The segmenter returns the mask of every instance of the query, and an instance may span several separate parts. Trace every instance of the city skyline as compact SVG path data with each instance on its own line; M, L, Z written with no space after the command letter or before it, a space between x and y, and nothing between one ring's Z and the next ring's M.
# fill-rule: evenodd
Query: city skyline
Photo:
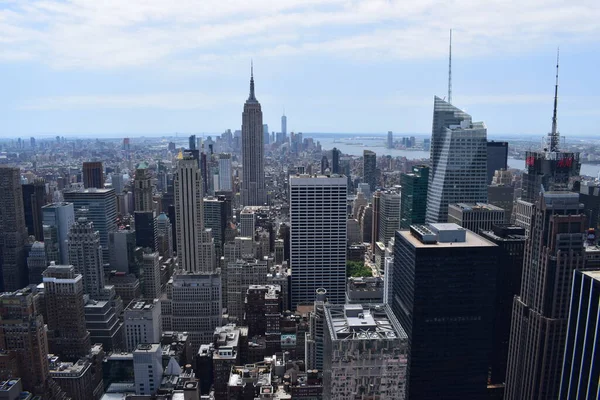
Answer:
M596 134L600 113L592 106L598 102L600 89L593 66L600 60L597 25L600 9L592 2L564 5L544 4L544 13L539 13L539 2L523 4L475 5L461 1L449 7L435 4L404 5L397 2L361 1L350 4L343 2L290 1L282 4L265 1L255 8L234 1L229 7L201 7L185 2L173 7L158 1L116 7L52 1L27 6L10 2L0 6L0 29L7 39L1 46L0 67L6 89L0 97L0 116L5 122L0 137L53 135L166 135L175 132L218 132L238 126L239 106L245 97L246 63L254 57L266 124L276 127L285 107L290 131L317 132L410 132L426 134L429 130L433 95L446 95L448 30L453 27L453 104L486 121L492 137L497 134L523 134L542 135L550 130L551 119L553 63L555 48L562 47L559 128L564 136Z

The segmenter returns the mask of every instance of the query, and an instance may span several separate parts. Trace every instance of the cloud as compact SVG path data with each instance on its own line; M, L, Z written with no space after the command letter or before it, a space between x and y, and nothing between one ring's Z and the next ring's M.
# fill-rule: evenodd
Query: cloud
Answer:
M447 31L451 26L456 28L457 55L468 56L526 51L537 46L559 42L594 42L600 35L600 1L584 0L565 2L561 0L529 0L525 2L510 0L459 0L451 2L424 0L409 2L402 0L201 0L126 0L33 0L21 2L0 2L0 52L3 62L27 58L58 68L77 68L98 69L135 67L207 58L215 60L215 69L220 62L247 58L252 54L267 57L321 55L367 60L377 57L396 59L429 58L445 55Z

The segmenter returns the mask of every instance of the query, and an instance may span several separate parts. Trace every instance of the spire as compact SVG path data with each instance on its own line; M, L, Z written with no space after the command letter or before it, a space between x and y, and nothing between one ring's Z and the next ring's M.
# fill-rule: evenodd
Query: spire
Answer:
M451 70L452 64L452 29L450 29L449 46L449 62L448 83L448 94L447 101L448 103L452 103L452 68Z
M253 76L253 62L251 59L251 69L250 88L250 92L248 100L251 101L257 101L255 97L254 81Z
M558 89L559 67L559 49L557 49L556 75L555 87L554 102L552 124L552 129L550 135L550 142L549 151L553 152L558 151L558 147L560 138L557 128L557 111Z

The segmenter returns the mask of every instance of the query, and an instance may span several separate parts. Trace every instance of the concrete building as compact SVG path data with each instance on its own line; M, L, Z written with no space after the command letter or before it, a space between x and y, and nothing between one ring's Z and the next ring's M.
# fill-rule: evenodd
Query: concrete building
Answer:
M514 298L505 393L505 400L541 398L558 398L563 365L570 304L569 296L572 286L574 271L583 268L585 264L584 235L587 220L577 192L544 192L535 206L523 266L522 293Z
M189 274L176 274L168 281L166 293L161 299L163 331L169 331L188 332L192 347L197 348L202 344L211 343L213 333L216 327L221 326L222 316L221 281L221 275L217 273Z
M499 207L503 209L505 213L505 223L510 223L512 219L512 213L514 206L514 198L515 190L513 186L507 185L489 185L488 188L488 203L495 206Z
M505 223L505 212L502 208L486 203L458 203L454 204L450 204L448 208L448 222L453 223L477 233L481 230L490 231L494 225L500 225Z
M253 259L249 260L238 259L237 261L228 263L226 272L227 278L227 312L230 320L242 321L244 317L244 302L248 288L252 285L263 285L267 283L267 276L269 269L267 262Z
M115 270L126 274L134 271L130 271L130 267L132 267L135 261L135 251L136 245L135 230L129 229L121 229L109 233L110 261L110 266L111 270Z
M177 253L180 269L189 272L205 272L212 273L215 269L215 263L214 244L210 230L205 230L204 223L203 189L201 173L197 161L188 153L180 155L177 166L174 184L175 188L175 199L177 242Z
M124 315L124 323L126 350L132 352L137 348L138 344L143 343L160 343L162 331L162 317L160 303L158 299L151 300L153 301L134 300L125 308Z
M44 243L36 241L33 244L29 252L27 259L27 266L30 284L38 284L42 282L42 274L49 264L47 260L45 248Z
M306 336L305 361L308 369L316 369L322 372L323 368L323 353L325 322L324 308L327 303L327 291L322 288L316 289L316 295L313 308L309 317L309 331Z
M96 387L94 380L94 375L92 371L95 366L88 360L84 358L78 360L74 362L62 362L59 357L53 356L49 356L49 376L56 382L69 398L73 400L99 400L98 392L95 396L94 390Z
M325 306L326 327L324 349L324 399L330 400L355 398L358 394L361 398L406 399L408 342L408 336L396 318L389 306L381 304L367 305L355 305Z
M71 265L57 265L53 263L43 272L44 296L46 308L46 319L48 330L47 334L49 351L67 361L76 361L80 358L88 355L91 347L90 333L86 330L84 307L84 288L82 276L76 273L75 268Z
M161 259L158 252L153 252L149 253L145 252L142 257L142 262L141 266L142 270L142 281L141 286L142 296L146 299L150 300L160 298L162 293L161 278Z
M383 302L384 286L384 281L382 277L378 276L379 277L349 277L348 280L346 294L346 304L362 304L375 303L379 304Z
M22 190L25 222L29 236L34 236L39 241L43 241L42 214L41 208L46 204L46 191L45 180L37 178L32 183L24 184L22 186Z
M409 231L397 231L394 246L393 294L391 300L391 306L400 323L406 330L410 344L408 372L408 389L407 398L424 400L445 398L450 399L477 399L486 397L489 359L494 316L492 312L495 298L495 282L498 265L498 246L480 236L455 224L413 225Z
M88 295L93 299L101 299L103 296L103 291L105 284L105 279L103 265L103 254L101 245L99 232L95 229L93 222L84 217L80 217L74 225L72 225L68 238L69 258L69 263L75 267L75 271L83 277L83 285L84 293Z
M251 338L258 336L264 337L266 342L266 352L274 352L281 351L281 330L280 323L282 316L281 287L274 285L250 285L246 292L244 304L244 326L248 326L248 337Z
M598 327L600 323L599 305L600 301L600 271L574 271L573 288L571 295L569 318L559 398L570 400L600 398L600 389L598 379L598 368L597 361L600 357L599 350L597 345Z
M345 302L346 266L346 210L347 180L345 176L317 176L299 175L290 177L290 210L291 228L290 263L293 271L291 291L292 295L292 310L300 303L313 302L315 291L322 286L327 290L329 299L332 303L341 304Z
M134 186L135 211L145 211L152 212L154 209L152 177L148 169L148 166L144 161L137 166L135 171Z
M27 228L25 224L20 169L2 165L0 168L0 253L2 256L0 262L2 277L1 288L5 291L15 291L25 286L27 278L27 273L24 246L27 235Z
M168 259L173 257L173 247L172 226L170 221L167 215L163 212L157 216L154 222L154 229L155 245L154 249L158 252L161 257Z
M473 123L470 115L436 96L434 100L434 107L431 149L431 165L428 188L426 222L430 223L441 222L447 222L448 205L459 202L487 202L487 130L484 123L480 122Z
M264 158L263 117L260 103L258 101L255 96L253 72L251 70L250 89L250 94L244 105L242 117L242 178L241 201L242 205L247 206L264 206L267 200L265 185Z
M223 153L219 155L219 191L233 191L232 176L231 154Z
M117 230L116 221L117 217L116 202L116 197L114 189L101 189L92 188L83 190L68 190L63 193L65 201L72 203L75 211L86 208L88 210L87 217L89 221L93 222L94 226L98 231L103 254L103 259L107 261L110 260L109 253L109 233Z
M380 204L378 230L378 241L386 245L389 240L393 237L396 230L400 229L401 207L401 194L395 191L385 191L380 193Z
M92 161L94 162L83 162L82 173L82 178L85 189L91 188L102 189L104 188L104 170L102 162Z
M256 207L246 206L248 207L244 207L240 214L240 236L253 238L255 234L256 226L255 222L256 220L255 211L256 213Z
M42 207L42 218L44 242L49 262L54 261L59 264L63 265L68 264L68 246L67 242L68 236L71 226L75 221L75 216L73 204L71 203L61 202L63 203L54 203L48 204Z
M108 300L91 300L86 303L84 309L86 324L86 328L90 333L91 342L101 344L106 351L116 351L124 348L123 323L119 320L119 316L113 305L114 297L114 289L112 295Z
M156 394L160 386L163 376L162 353L161 345L156 343L152 344L143 343L138 345L133 352L134 377L135 381L135 394L141 396L151 396Z

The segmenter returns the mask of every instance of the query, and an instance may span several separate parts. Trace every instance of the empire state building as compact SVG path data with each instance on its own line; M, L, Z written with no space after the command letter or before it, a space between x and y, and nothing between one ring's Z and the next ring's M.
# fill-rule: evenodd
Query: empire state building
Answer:
M243 177L241 194L243 206L258 206L265 205L266 199L264 168L263 125L261 105L256 98L254 88L253 70L251 67L250 92L249 96L244 105L244 110L242 116L242 148L243 170Z

